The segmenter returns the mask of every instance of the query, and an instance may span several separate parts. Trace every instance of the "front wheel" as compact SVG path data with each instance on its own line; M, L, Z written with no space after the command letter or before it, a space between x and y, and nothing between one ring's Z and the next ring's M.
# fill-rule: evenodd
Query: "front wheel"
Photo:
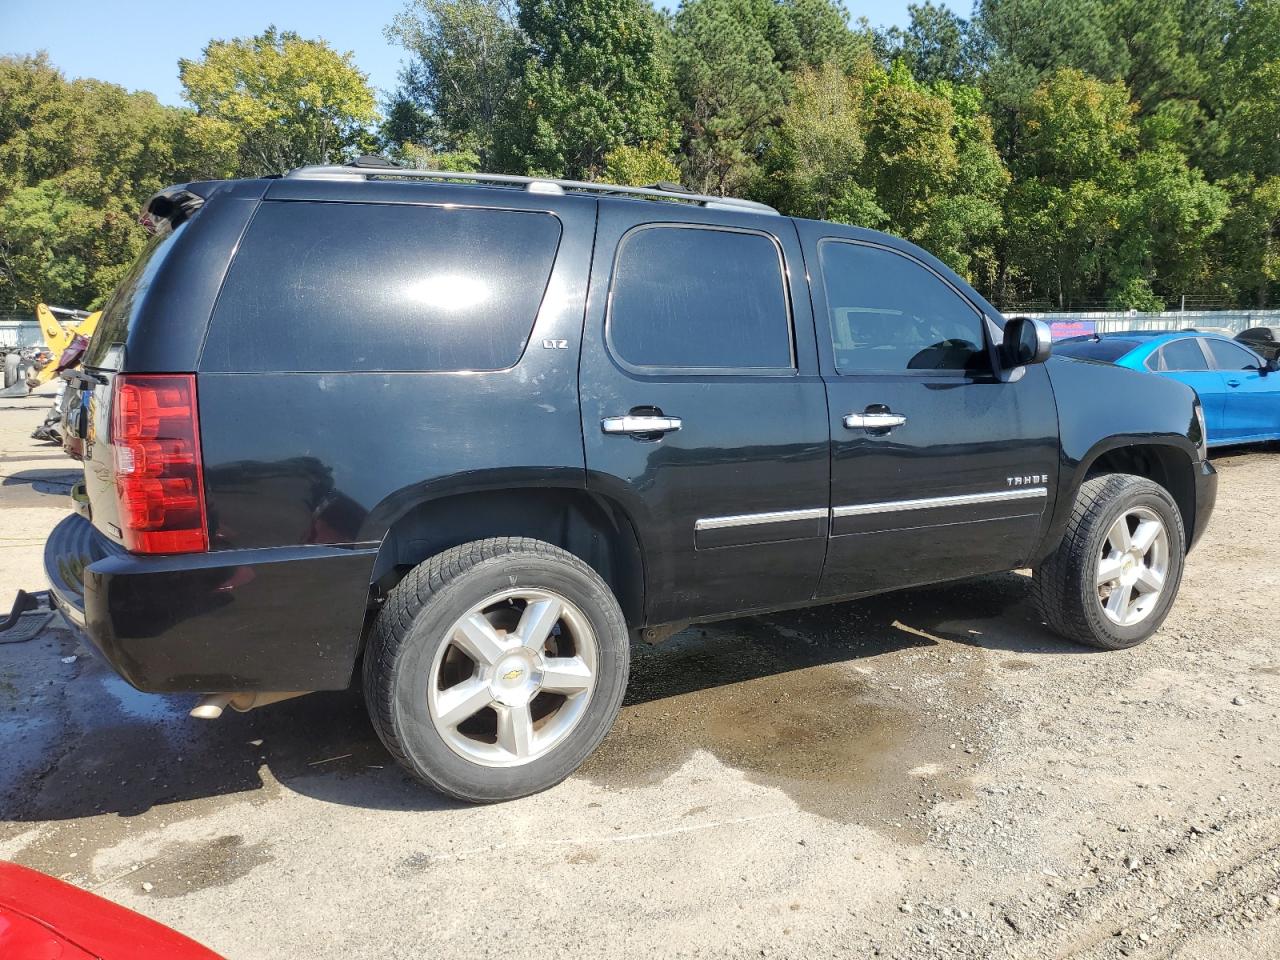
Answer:
M1180 511L1166 489L1142 477L1124 474L1105 474L1087 480L1080 488L1067 529L1057 549L1034 572L1035 596L1040 613L1051 629L1069 639L1114 651L1133 646L1152 636L1166 618L1180 584L1186 548L1186 536Z
M420 564L393 590L378 618L363 664L366 700L376 731L394 757L421 781L446 794L472 803L512 799L545 789L569 776L601 742L617 714L627 680L630 636L615 597L598 574L578 558L550 544L530 539L494 538L454 547Z

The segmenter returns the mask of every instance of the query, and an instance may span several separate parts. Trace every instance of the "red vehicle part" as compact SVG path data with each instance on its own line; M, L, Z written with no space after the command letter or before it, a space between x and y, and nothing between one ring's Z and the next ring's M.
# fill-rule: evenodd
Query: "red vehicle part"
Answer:
M217 954L167 927L88 892L38 872L0 860L0 956L7 960L223 960Z

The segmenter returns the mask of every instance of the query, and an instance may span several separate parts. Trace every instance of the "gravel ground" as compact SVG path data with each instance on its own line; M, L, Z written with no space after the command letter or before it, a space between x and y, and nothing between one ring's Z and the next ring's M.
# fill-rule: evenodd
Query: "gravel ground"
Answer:
M694 628L658 647L637 650L624 714L598 754L567 784L526 801L480 808L459 806L417 788L389 761L352 694L321 694L204 724L185 718L192 698L143 696L119 681L54 621L32 641L0 646L0 855L55 874L178 928L234 959L293 957L1010 957L1277 958L1280 950L1280 661L1275 604L1280 594L1280 482L1275 453L1225 453L1218 510L1205 541L1189 560L1181 596L1161 634L1133 652L1097 653L1059 641L1036 622L1025 576L1013 573L854 603ZM27 438L45 404L0 400L0 603L18 587L41 588L41 539L65 512L62 496L74 465Z

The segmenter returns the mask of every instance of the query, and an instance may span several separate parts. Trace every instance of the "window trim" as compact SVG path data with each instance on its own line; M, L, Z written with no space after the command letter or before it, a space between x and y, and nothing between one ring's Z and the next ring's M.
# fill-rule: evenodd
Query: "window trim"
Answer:
M610 358L628 373L643 377L658 377L755 376L784 377L799 376L794 313L787 266L782 245L777 237L764 230L733 226L673 221L655 221L635 225L626 230L618 240L614 250L606 298L604 324L604 343ZM711 231L742 234L761 237L771 242L778 259L778 277L783 295L790 366L750 367L722 366L709 367L638 365L630 362L622 356L613 339L614 303L620 258L628 241L637 233L656 229L678 229Z
M994 376L999 369L998 359L989 328L992 321L969 297L930 265L909 253L884 244L860 239L832 236L825 236L818 239L815 246L826 318L826 341L830 349L831 370L839 377L900 377L973 381ZM863 370L846 372L841 370L836 359L834 333L831 326L832 310L826 279L826 272L823 259L823 246L829 243L857 246L885 252L901 257L926 271L938 280L974 313L978 321L988 359L988 368L984 370L921 370L901 369Z

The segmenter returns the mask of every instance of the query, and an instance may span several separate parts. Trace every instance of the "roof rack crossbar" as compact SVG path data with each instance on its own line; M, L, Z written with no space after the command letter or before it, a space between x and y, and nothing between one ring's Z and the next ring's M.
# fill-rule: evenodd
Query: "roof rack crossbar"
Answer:
M648 187L625 186L572 180L489 173L347 166L339 165L310 165L296 168L285 174L285 178L309 180L351 180L394 179L447 180L522 187L531 193L562 194L568 191L609 195L632 196L696 204L706 207L777 215L778 211L769 205L741 198L723 197Z

